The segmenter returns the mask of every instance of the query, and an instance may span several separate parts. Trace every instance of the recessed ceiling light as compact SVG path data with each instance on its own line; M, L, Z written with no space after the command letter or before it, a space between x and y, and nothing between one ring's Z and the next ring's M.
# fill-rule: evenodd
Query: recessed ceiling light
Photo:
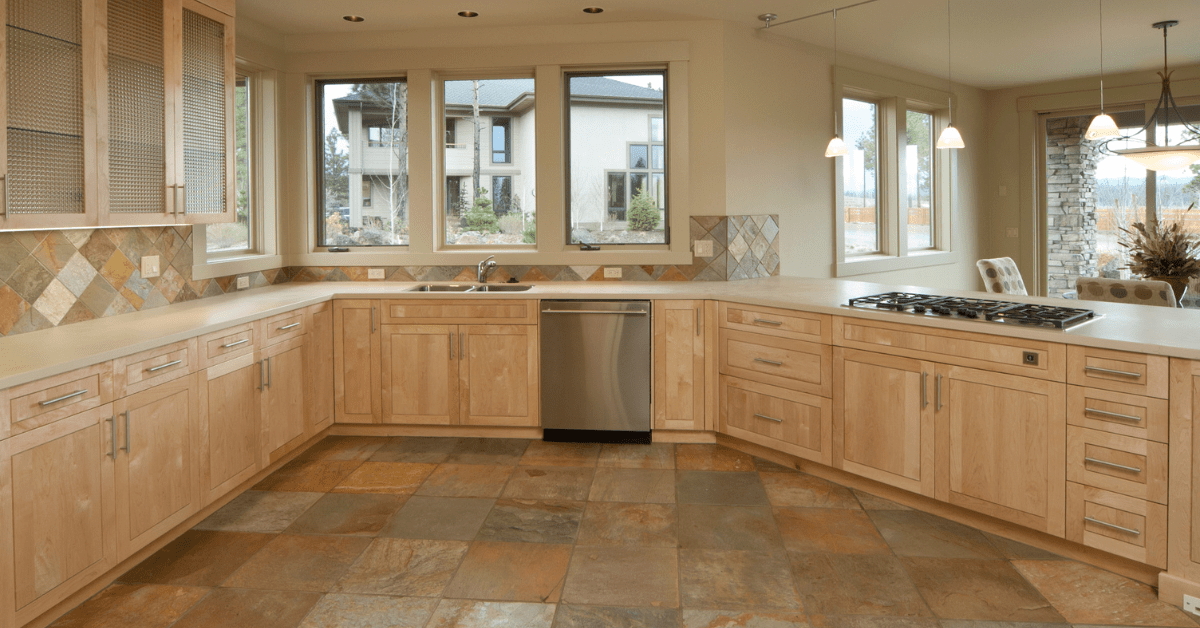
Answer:
M461 11L457 13L460 17L471 18L476 17L480 14L474 11L465 10L467 11Z
M587 7L583 9L583 12L591 14L598 14L604 12L604 9L600 7Z
M360 23L365 21L365 18L355 15L345 15L342 19L349 22L356 23Z

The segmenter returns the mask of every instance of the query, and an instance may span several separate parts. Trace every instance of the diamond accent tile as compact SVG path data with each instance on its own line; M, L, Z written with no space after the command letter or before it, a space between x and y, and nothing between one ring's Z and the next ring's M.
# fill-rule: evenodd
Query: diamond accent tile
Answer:
M46 288L34 304L34 309L43 315L53 325L57 326L76 301L76 297L56 278Z
M59 273L58 278L69 291L77 297L83 294L92 281L98 274L81 253L75 253Z

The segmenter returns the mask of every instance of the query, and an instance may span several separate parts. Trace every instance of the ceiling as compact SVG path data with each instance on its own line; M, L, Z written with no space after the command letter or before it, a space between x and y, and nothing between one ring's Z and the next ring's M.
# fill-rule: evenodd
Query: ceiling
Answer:
M286 35L323 33L480 27L692 20L721 20L761 27L757 14L776 13L781 21L849 4L851 0L544 0L415 0L238 0L238 13ZM955 81L990 89L1099 74L1098 0L953 0L953 74ZM946 0L878 0L874 3L838 12L839 50L940 77L946 73ZM1112 73L1159 69L1162 62L1162 34L1149 26L1155 21L1174 19L1181 23L1171 30L1171 67L1200 63L1200 3L1196 0L1104 0L1105 72ZM828 15L770 28L773 33L824 47L832 47L832 21ZM601 15L584 14L580 9L593 3L606 9ZM352 24L340 19L348 13L366 17L364 23ZM480 12L479 17L464 19L455 14L464 8Z

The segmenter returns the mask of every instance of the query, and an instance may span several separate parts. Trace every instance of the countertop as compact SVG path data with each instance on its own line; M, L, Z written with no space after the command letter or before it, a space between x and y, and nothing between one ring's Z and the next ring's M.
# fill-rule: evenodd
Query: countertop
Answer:
M529 291L512 293L407 293L416 283L386 282L372 283L354 282L300 283L272 286L134 313L104 318L0 339L0 390L272 315L338 298L472 299L710 299L930 327L1089 346L1200 360L1200 311L1111 303L1014 296L840 280L775 277L727 282L552 282L537 284ZM893 312L845 307L851 298L892 291L900 291L1016 301L1093 309L1102 317L1065 331L955 319L945 319Z

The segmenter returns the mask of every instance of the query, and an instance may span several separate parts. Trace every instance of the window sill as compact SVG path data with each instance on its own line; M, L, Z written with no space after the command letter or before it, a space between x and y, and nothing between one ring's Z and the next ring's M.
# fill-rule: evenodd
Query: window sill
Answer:
M459 248L425 253L412 252L406 247L380 247L380 251L356 247L345 253L331 253L321 250L301 255L289 256L286 261L288 266L473 266L488 255L496 255L498 263L505 265L570 265L574 266L627 265L669 265L692 264L692 252L686 248L678 251L670 250L661 244L654 249L644 248L625 250L606 248L600 251L579 251L576 246L559 252L525 249L500 249L483 247L476 249Z
M956 252L935 250L912 253L904 257L881 255L873 255L847 258L843 261L835 264L834 273L836 277L844 277L917 268L947 265L958 263L960 255Z
M192 275L194 279L210 279L218 277L237 275L279 268L283 266L283 258L278 255L252 254L206 260L202 263L193 264Z

